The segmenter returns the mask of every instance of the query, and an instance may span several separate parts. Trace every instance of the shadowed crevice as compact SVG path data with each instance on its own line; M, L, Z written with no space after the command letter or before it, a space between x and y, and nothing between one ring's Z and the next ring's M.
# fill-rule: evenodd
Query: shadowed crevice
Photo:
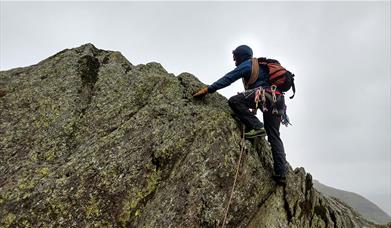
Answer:
M79 74L82 82L82 84L78 92L79 92L80 96L80 111L82 115L84 115L90 103L91 103L92 97L94 93L94 88L96 83L98 79L98 75L100 66L100 63L98 59L93 56L88 55L84 55L86 56L81 57L78 62L78 69L77 69Z

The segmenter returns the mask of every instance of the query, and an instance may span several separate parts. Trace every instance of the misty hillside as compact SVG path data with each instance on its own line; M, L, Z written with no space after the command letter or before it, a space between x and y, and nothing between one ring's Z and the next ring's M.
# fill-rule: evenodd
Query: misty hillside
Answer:
M391 222L391 217L389 216L381 209L376 205L367 199L358 194L334 188L324 185L317 181L313 179L314 188L320 192L326 195L337 198L351 207L361 214L365 218L370 221L380 224L385 224Z
M76 48L64 50L32 66L0 72L0 227L217 227L222 225L234 179L237 164L242 147L244 153L235 189L227 216L226 227L379 227L362 218L343 203L323 195L313 188L312 177L303 168L289 169L286 187L278 186L272 179L272 157L269 145L264 139L254 142L246 141L241 143L241 126L232 116L225 97L215 93L202 100L196 100L190 95L204 85L194 76L186 72L177 76L169 73L158 63L132 65L120 52L99 50L90 43Z

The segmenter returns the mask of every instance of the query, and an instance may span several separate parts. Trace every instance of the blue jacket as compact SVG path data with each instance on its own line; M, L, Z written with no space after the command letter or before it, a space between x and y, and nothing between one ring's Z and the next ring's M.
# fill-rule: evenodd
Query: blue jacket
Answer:
M212 85L208 86L208 93L212 93L220 89L224 88L228 86L234 82L239 79L244 78L247 80L250 78L252 70L252 64L251 59L248 59L243 62L233 70L212 84ZM267 75L268 73L266 67L262 65L260 65L259 72L259 76L256 82L250 85L248 89L251 89L256 88L262 86L270 86L270 85L267 79Z

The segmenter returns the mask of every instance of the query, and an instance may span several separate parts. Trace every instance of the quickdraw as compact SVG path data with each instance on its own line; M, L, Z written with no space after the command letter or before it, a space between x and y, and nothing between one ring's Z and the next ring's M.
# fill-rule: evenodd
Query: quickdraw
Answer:
M262 108L263 112L267 112L268 110L266 106L266 93L265 89L261 87L262 99Z
M257 110L259 106L259 102L261 101L262 107L262 111L264 112L268 111L267 107L266 106L266 92L264 88L260 87L256 90L255 98L254 99L256 106L256 110Z
M273 85L271 86L272 98L272 105L273 107L272 114L276 114L277 116L278 112L278 111L276 107L277 98L276 97L276 92L277 86Z
M258 108L258 104L260 100L259 98L261 95L261 91L262 90L258 89L257 88L256 93L254 100L255 98L256 109L255 107L256 111Z
M271 101L273 108L272 113L274 114L278 114L278 111L276 107L277 98L276 94L280 92L276 91L277 87L273 85L271 88L271 92L272 96L270 100L270 95L268 95L266 89L262 87L259 87L256 91L255 97L254 100L256 105L256 109L258 109L260 100L262 105L262 111L267 113L268 109L266 105L267 103L266 101L268 96L270 101Z

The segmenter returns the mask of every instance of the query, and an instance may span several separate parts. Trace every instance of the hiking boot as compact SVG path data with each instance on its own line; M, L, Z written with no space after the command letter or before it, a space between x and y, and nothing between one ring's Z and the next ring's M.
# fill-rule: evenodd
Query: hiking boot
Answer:
M277 175L275 173L272 177L275 182L279 185L284 186L286 185L286 176L284 175Z
M265 136L266 134L266 132L264 128L260 128L262 129L253 129L245 133L244 135L246 139L252 138Z

